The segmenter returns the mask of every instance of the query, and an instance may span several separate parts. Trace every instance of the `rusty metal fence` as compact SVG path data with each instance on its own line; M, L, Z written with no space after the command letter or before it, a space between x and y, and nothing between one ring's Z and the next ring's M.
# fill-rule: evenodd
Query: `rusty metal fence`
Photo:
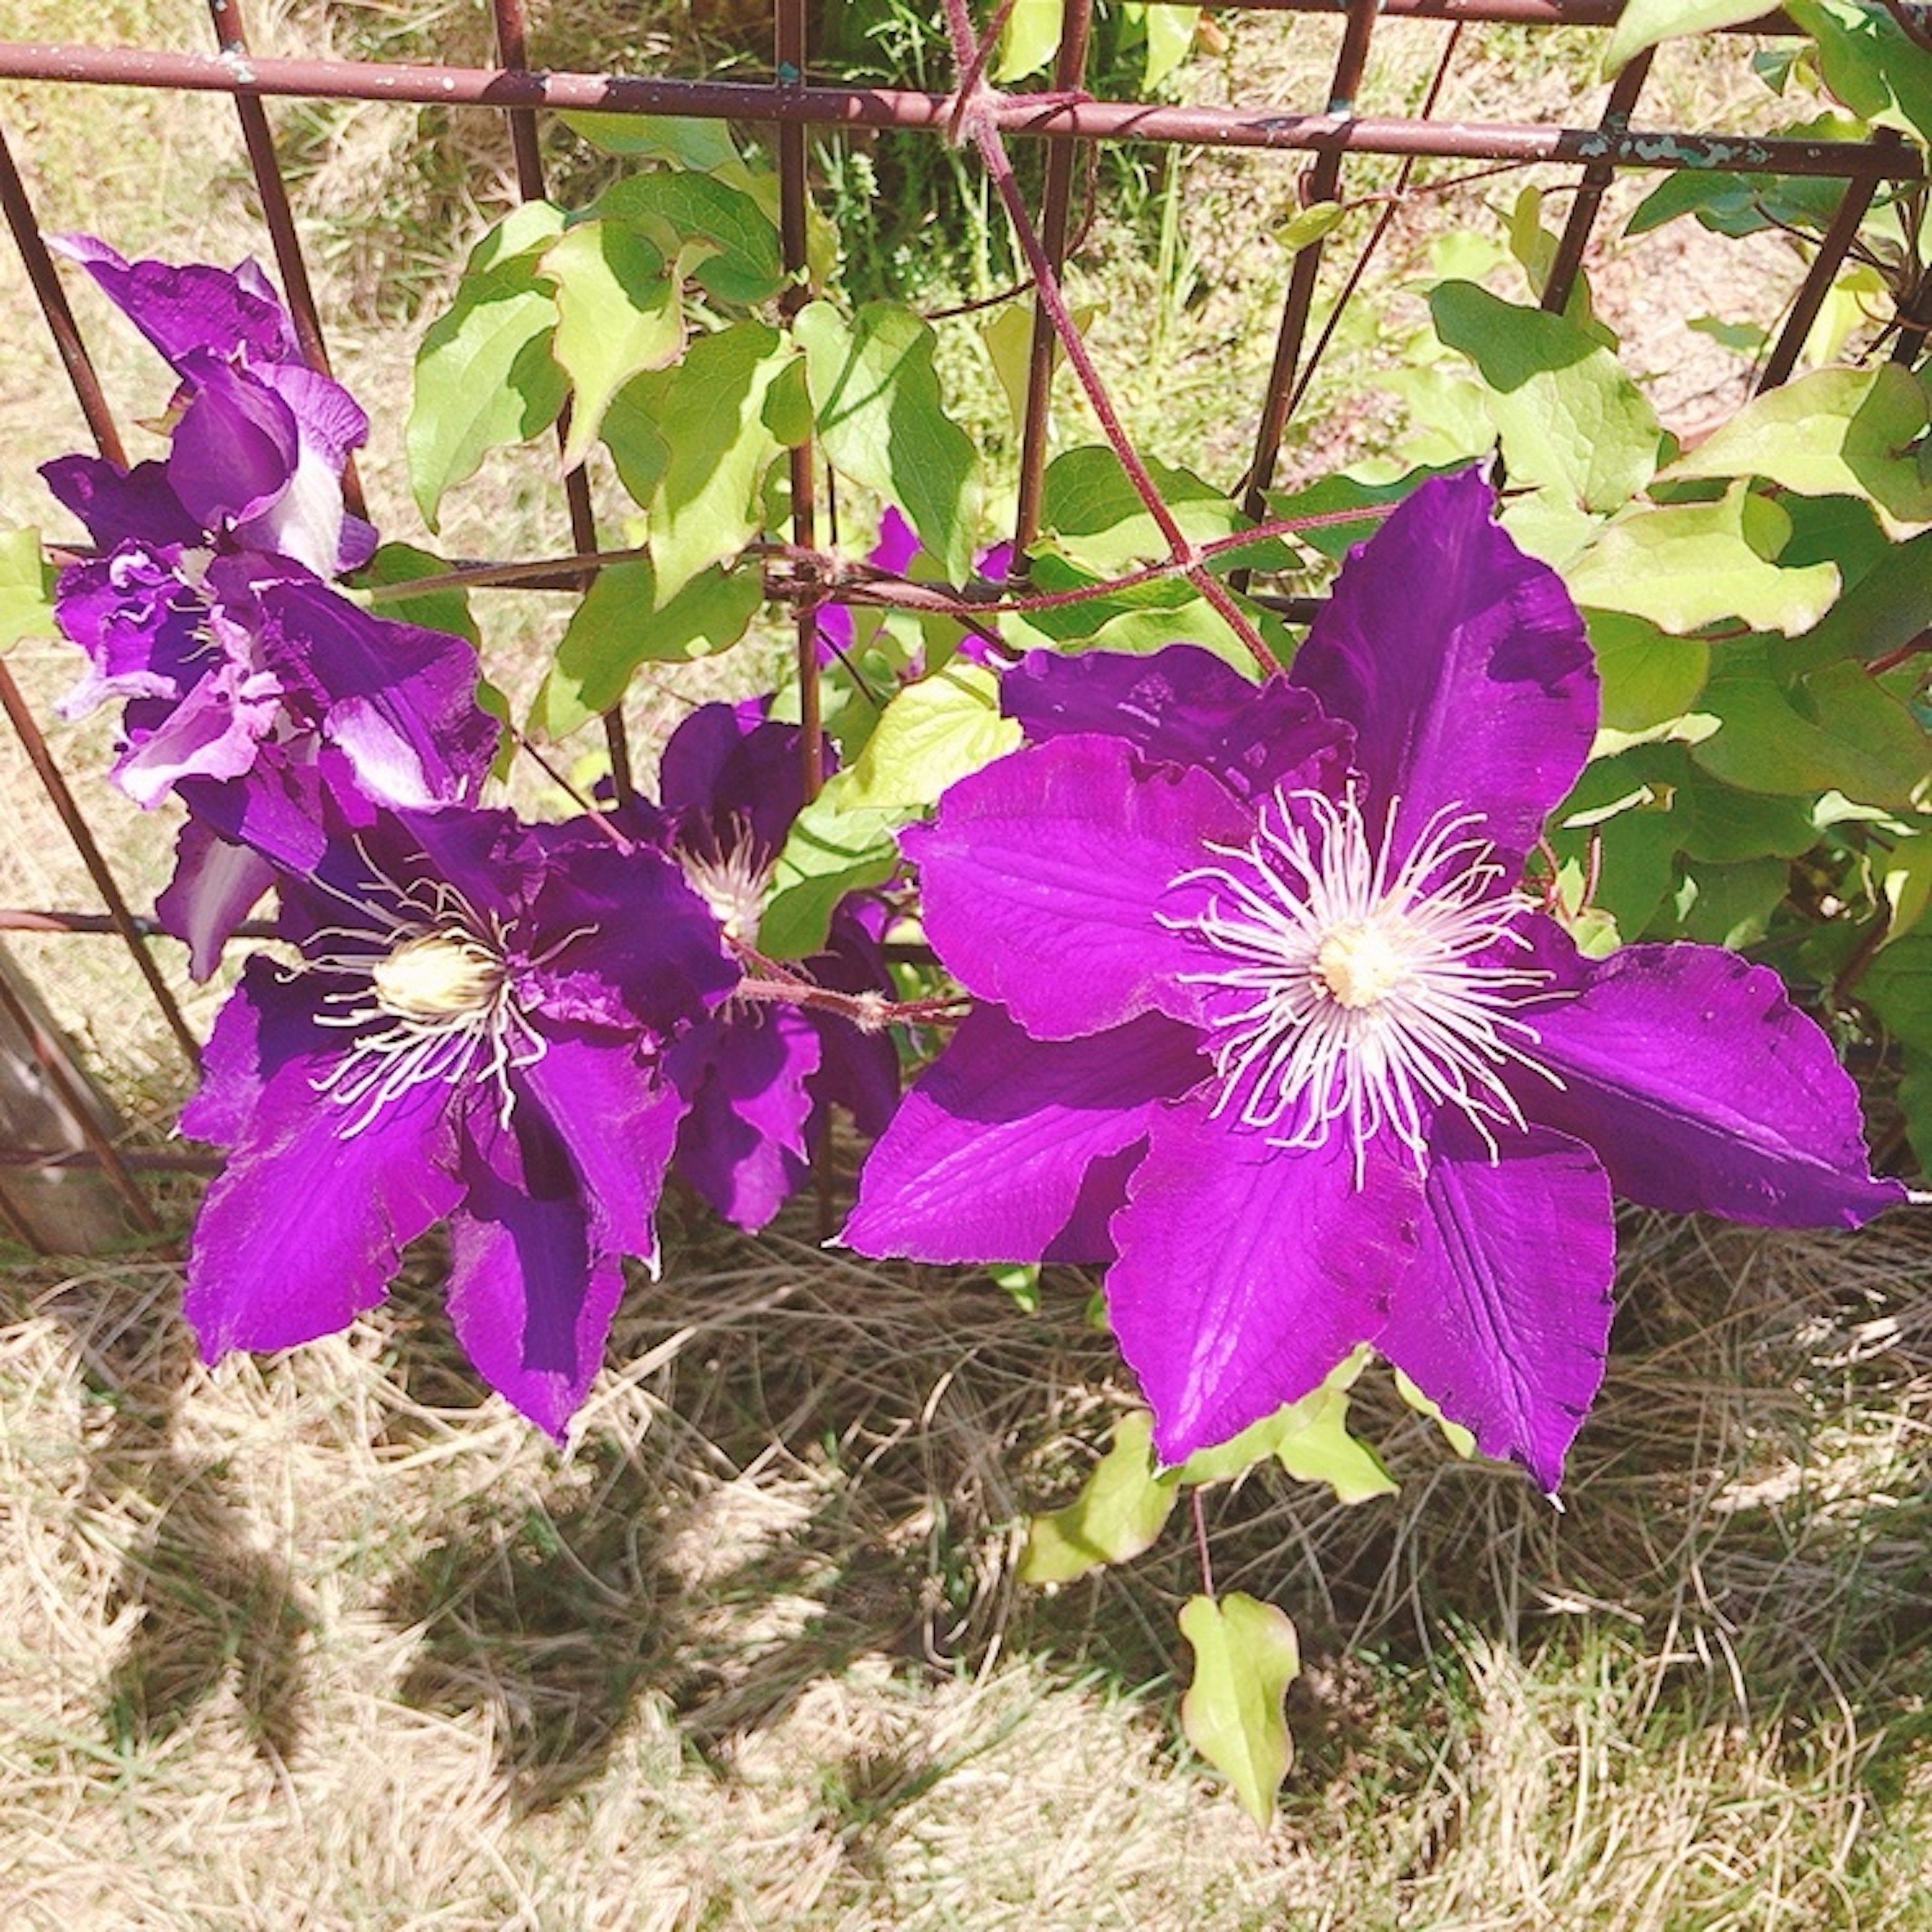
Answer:
M1557 164L1576 169L1574 193L1541 302L1559 314L1567 305L1608 188L1622 171L1700 169L1841 182L1835 212L1790 302L1756 379L1766 388L1787 379L1880 186L1921 176L1918 151L1884 130L1867 142L1745 136L1642 125L1638 117L1652 56L1640 53L1618 76L1598 124L1576 127L1436 118L1433 110L1463 34L1488 26L1614 28L1623 0L1212 0L1214 8L1344 17L1325 98L1300 112L1096 98L1084 91L1093 0L1065 0L1062 37L1050 84L1036 92L1000 92L983 78L1012 0L974 23L962 0L945 0L959 80L950 94L817 80L808 70L808 0L774 0L771 78L761 82L532 69L524 0L490 0L498 65L488 68L258 56L251 51L239 0L210 0L214 52L0 41L0 79L73 88L109 86L224 94L232 98L274 260L306 358L326 374L329 354L266 104L277 98L424 104L502 116L522 198L544 195L538 116L558 109L722 119L770 129L779 183L782 244L788 268L804 268L812 130L901 130L976 144L990 158L1010 138L1048 144L1040 206L1007 205L1036 286L1049 294L1067 254L1079 151L1094 144L1128 142L1265 152L1299 169L1304 202L1339 200L1352 156L1399 157L1402 172L1369 236L1339 276L1325 276L1333 248L1318 239L1293 255L1251 455L1235 494L1259 518L1286 429L1327 338L1387 233L1414 163L1424 158L1498 164ZM14 1040L50 1132L0 1148L0 1226L32 1248L68 1246L22 1199L21 1175L93 1170L136 1228L158 1226L142 1172L198 1165L194 1155L129 1149L34 1000L15 975L0 971L0 1049ZM0 929L118 938L189 1060L198 1042L148 950L154 926L130 904L4 657L0 657L0 704L106 909L0 907ZM4 127L0 127L0 205L98 452L124 464L123 442L52 260ZM1420 113L1382 116L1358 110L1373 36L1419 20L1450 28ZM1036 305L1012 535L1021 559L1039 533L1049 386L1063 342L1043 302ZM582 468L565 477L568 550L538 565L482 571L478 582L583 585L598 567L600 537ZM808 743L817 744L815 604L824 589L794 571L773 572L770 590L796 608ZM814 550L820 493L812 446L790 451L794 558ZM1915 362L1932 326L1932 289L1924 280L1900 302L1891 354ZM628 790L631 759L620 715L604 720L615 780ZM1773 11L1735 30L1773 35L1796 28ZM1886 0L1900 24L1923 40L1922 10ZM352 466L344 479L349 508L364 508ZM1207 573L1178 547L1172 566ZM1335 286L1316 328L1324 280Z

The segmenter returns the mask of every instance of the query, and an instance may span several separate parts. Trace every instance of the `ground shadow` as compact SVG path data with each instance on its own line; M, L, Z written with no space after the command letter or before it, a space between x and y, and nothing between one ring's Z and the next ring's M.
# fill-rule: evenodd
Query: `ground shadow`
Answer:
M177 1445L179 1404L194 1364L194 1342L177 1312L177 1283L171 1272L148 1269L131 1293L130 1276L110 1272L72 1280L38 1305L66 1328L79 1364L84 1393L86 1476L80 1507L147 1526L125 1553L104 1612L112 1619L133 1608L140 1613L104 1690L104 1718L117 1749L160 1741L226 1686L231 1687L259 1751L271 1761L284 1762L298 1746L303 1725L305 1641L312 1621L286 1566L254 1543L220 1460L185 1458Z

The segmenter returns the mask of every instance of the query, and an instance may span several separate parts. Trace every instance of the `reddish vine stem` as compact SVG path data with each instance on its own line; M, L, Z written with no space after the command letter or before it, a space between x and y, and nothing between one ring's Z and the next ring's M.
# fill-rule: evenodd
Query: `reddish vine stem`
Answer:
M1202 1487L1197 1485L1190 1488L1189 1495L1192 1524L1204 1594L1212 1600L1216 1594Z
M1264 678L1281 669L1233 594L1207 569L1201 552L1179 526L1124 427L1067 307L1058 278L1024 201L997 123L986 109L994 96L977 76L984 59L968 11L967 0L945 0L946 17L962 81L952 124L962 136L970 135L989 172L1032 272L1037 299L1050 322L1090 406L1134 489L1168 544L1172 563L1216 611L1254 657Z

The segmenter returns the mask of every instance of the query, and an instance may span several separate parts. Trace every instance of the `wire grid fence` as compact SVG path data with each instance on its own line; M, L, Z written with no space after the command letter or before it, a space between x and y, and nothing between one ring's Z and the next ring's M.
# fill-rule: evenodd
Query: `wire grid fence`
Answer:
M782 305L803 304L812 130L910 130L976 148L1006 208L1036 297L1012 531L1016 564L1005 608L1024 602L1026 554L1040 535L1050 388L1058 363L1067 361L1168 549L1144 574L1183 574L1267 658L1203 546L1183 534L1123 426L1060 292L1082 152L1111 142L1266 152L1298 168L1304 203L1338 200L1351 157L1399 157L1395 188L1316 320L1332 248L1319 238L1293 255L1248 466L1234 493L1260 525L1286 430L1339 320L1385 236L1419 160L1574 166L1574 192L1540 302L1557 314L1568 305L1608 188L1622 171L1698 169L1841 182L1840 199L1757 373L1760 390L1787 380L1880 185L1921 176L1918 152L1886 130L1863 142L1720 134L1637 124L1651 53L1622 68L1597 125L1579 128L1436 118L1437 100L1466 33L1487 26L1613 28L1623 0L1213 0L1213 8L1343 16L1325 98L1304 112L1095 98L1085 91L1093 0L1066 0L1054 70L1044 88L1006 93L986 78L1012 0L975 22L966 0L942 0L958 77L950 93L814 81L808 68L808 0L774 0L769 81L694 80L532 69L524 0L492 0L496 67L262 57L252 52L239 0L209 0L214 52L0 41L0 80L191 91L231 97L279 276L306 359L329 374L328 348L266 103L274 99L412 104L500 115L506 125L517 192L526 201L546 193L537 118L557 109L721 119L772 130L784 263L796 278ZM0 1225L32 1247L48 1240L12 1204L9 1173L50 1164L98 1170L136 1228L157 1226L142 1171L201 1165L198 1156L128 1148L19 978L0 972L0 1021L28 1045L49 1103L72 1125L62 1151L0 1142ZM0 704L106 910L0 907L0 931L118 936L181 1052L193 1064L198 1041L149 950L154 922L135 910L4 658L0 656ZM810 442L789 450L792 542L767 562L767 593L794 611L809 788L823 776L815 612L837 581L842 600L934 605L930 586L844 582L818 537L827 481ZM98 452L124 466L125 447L2 127L0 204ZM1380 116L1356 111L1375 35L1391 21L1438 22L1450 29L1418 113ZM538 562L482 560L464 574L476 586L587 586L606 554L582 466L563 478L568 550ZM1932 275L1904 298L1892 324L1892 358L1915 362L1932 327ZM1022 196L1007 154L1010 138L1048 144L1038 207ZM618 796L632 790L632 754L620 711L603 721ZM1797 30L1774 11L1735 31L1775 34ZM1905 0L1886 2L1922 44L1928 28ZM1286 596L1264 600L1306 618L1313 600ZM365 508L352 462L344 482L349 508Z

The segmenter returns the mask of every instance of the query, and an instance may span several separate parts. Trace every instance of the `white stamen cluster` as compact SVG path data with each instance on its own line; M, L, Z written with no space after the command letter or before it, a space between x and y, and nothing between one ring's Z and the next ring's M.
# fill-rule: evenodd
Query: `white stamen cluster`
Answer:
M529 1025L513 994L501 931L478 917L452 888L398 889L399 913L362 901L350 902L377 927L334 928L332 937L376 940L379 950L338 951L307 960L305 968L352 975L362 983L326 994L319 1024L358 1032L340 1060L313 1083L315 1091L350 1111L352 1117L339 1134L346 1141L364 1130L386 1108L416 1088L435 1082L454 1088L473 1078L490 1082L498 1090L500 1119L507 1128L514 1101L509 1073L542 1058L545 1042Z
M765 895L776 863L769 854L762 852L747 823L740 822L728 845L714 840L705 850L680 842L676 854L686 880L717 920L728 941L754 944L762 915Z
M1171 885L1209 890L1205 910L1162 922L1198 940L1215 962L1185 981L1251 996L1237 1011L1214 1012L1209 1044L1222 1088L1214 1108L1283 1148L1314 1148L1346 1135L1359 1186L1368 1143L1386 1132L1423 1166L1431 1118L1442 1106L1461 1112L1496 1151L1491 1124L1525 1124L1502 1070L1512 1064L1561 1084L1531 1054L1540 1036L1515 1010L1546 974L1472 962L1498 946L1525 945L1515 926L1524 902L1496 888L1503 874L1477 814L1451 806L1436 813L1400 863L1392 863L1391 837L1399 802L1392 801L1378 838L1372 838L1352 788L1339 800L1315 790L1280 794L1264 808L1255 836L1245 848L1211 848L1222 862L1184 872Z

